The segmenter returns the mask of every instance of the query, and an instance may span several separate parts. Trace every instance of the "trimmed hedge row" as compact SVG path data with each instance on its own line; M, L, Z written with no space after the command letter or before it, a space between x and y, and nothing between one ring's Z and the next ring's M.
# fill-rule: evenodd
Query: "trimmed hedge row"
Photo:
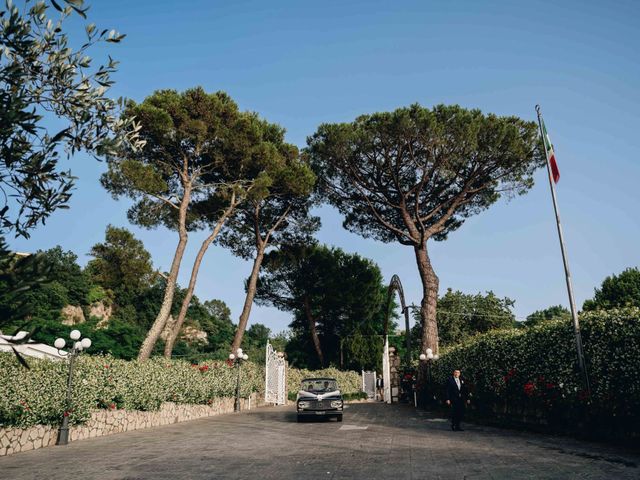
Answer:
M340 389L343 394L354 394L362 391L362 380L361 373L353 371L341 371L335 368L327 368L322 370L292 369L288 370L287 384L289 392L297 394L301 384L302 379L312 377L321 377L335 378Z
M454 368L460 369L472 396L472 402L481 413L501 415L522 421L548 424L563 430L590 432L615 437L640 437L640 309L631 309L589 312L580 316L581 330L591 388L591 395L585 390L576 363L576 351L573 325L567 322L550 322L528 329L496 331L480 335L442 353L439 361L434 364L430 372L437 387L430 392L439 400L443 399L444 384Z
M163 358L153 358L144 363L115 359L109 356L82 355L75 361L72 400L72 407L68 413L72 424L81 423L89 419L92 411L97 408L156 411L166 401L184 404L207 404L218 398L235 396L237 371L226 362L209 361L194 365L182 360L167 360ZM0 354L0 426L12 426L25 427L38 424L58 425L65 408L66 385L68 370L67 362L29 359L30 370L23 369L13 354ZM354 393L360 390L360 375L355 372L339 372L333 369L313 372L288 369L288 384L296 388L304 376L336 376L347 393ZM248 362L243 365L240 389L241 396L247 397L251 392L264 392L264 366Z

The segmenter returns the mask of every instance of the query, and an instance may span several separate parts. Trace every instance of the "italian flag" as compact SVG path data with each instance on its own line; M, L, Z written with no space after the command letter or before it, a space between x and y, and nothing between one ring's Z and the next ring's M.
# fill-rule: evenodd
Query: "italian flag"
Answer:
M552 177L555 183L557 184L560 178L560 174L558 166L556 160L554 150L545 126L543 118L541 122L543 133L543 141L546 149L547 155L547 159L550 166Z

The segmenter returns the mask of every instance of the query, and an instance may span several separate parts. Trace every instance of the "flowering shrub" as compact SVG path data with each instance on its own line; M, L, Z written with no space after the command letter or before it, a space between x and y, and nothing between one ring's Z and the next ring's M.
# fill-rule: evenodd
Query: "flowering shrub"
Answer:
M581 330L591 389L591 396L583 389L582 378L576 365L577 359L573 326L568 321L548 322L532 328L494 331L479 335L462 344L444 351L431 370L435 382L442 386L454 368L460 368L473 397L473 402L477 408L495 413L532 416L550 422L570 425L581 422L593 426L594 422L605 428L634 429L636 435L640 435L640 308L589 312L581 315Z
M341 371L335 368L328 368L326 369L313 371L304 369L288 369L288 373L287 384L289 392L298 392L302 379L310 377L324 377L335 378L340 389L343 394L354 394L362 390L362 380L361 373L353 371Z
M166 401L184 404L212 404L215 398L234 397L238 370L224 361L209 361L194 365L182 360L167 360L163 358L153 358L143 363L118 359L108 356L81 355L74 364L72 404L67 413L72 424L81 423L89 419L93 409L157 410ZM68 366L66 362L30 359L31 370L26 370L18 364L13 354L0 354L0 426L11 425L23 427L39 424L58 425L65 410L66 385ZM360 375L355 372L341 372L335 369L316 371L289 369L289 385L296 389L304 376L335 376L344 392L353 393L360 390ZM246 397L255 392L262 392L264 388L264 367L247 361L242 367L240 389L241 396Z

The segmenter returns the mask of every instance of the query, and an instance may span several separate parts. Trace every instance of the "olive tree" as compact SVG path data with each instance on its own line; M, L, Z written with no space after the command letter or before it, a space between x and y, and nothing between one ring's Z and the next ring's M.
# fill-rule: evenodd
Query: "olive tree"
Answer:
M72 14L87 18L83 0L26 1L15 4L9 1L0 11L0 159L0 231L4 234L11 232L18 236L29 237L29 230L42 223L57 209L67 208L75 179L70 172L59 169L61 149L70 155L82 149L95 156L101 156L130 141L138 146L133 118L119 115L123 101L110 99L106 94L113 83L111 76L116 70L117 62L110 57L107 63L96 67L88 53L98 43L118 43L125 37L114 31L98 29L94 23L86 23L83 41L75 48L64 28Z

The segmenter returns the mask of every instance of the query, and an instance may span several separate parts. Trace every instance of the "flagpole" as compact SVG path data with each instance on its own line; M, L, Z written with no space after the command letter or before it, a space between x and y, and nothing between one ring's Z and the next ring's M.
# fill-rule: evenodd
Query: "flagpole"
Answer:
M556 220L557 228L561 249L564 267L567 288L573 322L579 368L583 377L586 392L590 396L591 392L590 388L590 384L586 368L578 316L574 298L572 282L569 268L564 239L556 197L555 186L549 160L549 154L545 139L545 131L542 126L542 116L540 106L536 105L536 109L540 131L545 151L546 164Z

